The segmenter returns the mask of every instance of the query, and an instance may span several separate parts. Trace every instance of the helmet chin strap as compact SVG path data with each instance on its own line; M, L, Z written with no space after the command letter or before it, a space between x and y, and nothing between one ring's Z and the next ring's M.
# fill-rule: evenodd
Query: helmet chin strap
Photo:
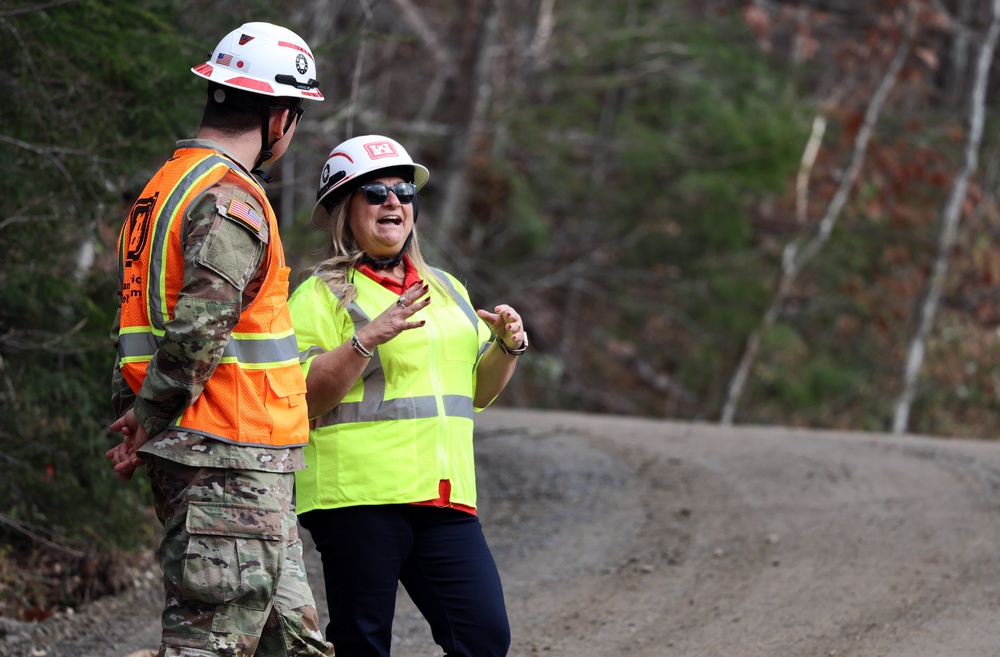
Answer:
M273 154L271 149L272 145L268 143L270 112L269 101L265 99L261 101L261 151L250 173L261 179L265 183L271 183L274 178L265 172L260 168L262 163L270 159Z
M407 237L400 251L394 257L378 258L374 258L365 253L360 260L361 263L369 265L372 269L379 270L394 268L401 263L413 237L413 229Z

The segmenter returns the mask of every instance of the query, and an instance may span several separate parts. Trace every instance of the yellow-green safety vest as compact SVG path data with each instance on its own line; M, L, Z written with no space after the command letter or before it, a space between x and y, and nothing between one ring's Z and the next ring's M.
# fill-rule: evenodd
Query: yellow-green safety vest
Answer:
M440 480L451 481L451 502L476 507L473 426L474 400L477 363L493 337L490 328L476 314L464 286L448 273L434 270L452 293L446 297L431 286L432 302L411 319L427 321L423 327L403 331L393 339L372 349L374 353L359 379L336 407L320 417L312 418L313 426L304 453L307 469L296 473L297 509L300 514L313 510L359 505L421 502L438 498ZM353 278L358 297L344 308L323 280L311 276L293 294L289 302L304 372L307 376L313 357L344 344L350 337L397 300L397 295L356 270Z

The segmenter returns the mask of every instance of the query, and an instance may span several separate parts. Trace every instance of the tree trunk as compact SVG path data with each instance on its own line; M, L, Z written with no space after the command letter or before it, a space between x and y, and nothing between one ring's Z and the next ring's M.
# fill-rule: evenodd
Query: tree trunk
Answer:
M965 166L953 183L952 191L944 209L938 243L938 252L923 304L921 308L918 328L910 343L903 375L903 390L896 405L892 427L893 434L902 434L907 430L911 408L916 395L917 380L926 350L926 342L933 327L948 268L949 254L955 241L970 177L977 167L979 150L983 131L986 90L1000 28L1000 0L994 0L992 7L993 16L977 60L974 85L970 102L969 132L966 143Z
M480 30L479 45L473 74L468 86L473 90L473 97L468 117L464 127L453 139L446 181L443 186L445 193L438 221L438 238L446 242L450 240L461 217L467 212L469 203L469 174L475 149L481 145L481 137L486 127L486 120L493 92L490 77L493 54L499 31L499 12L503 6L502 2L488 2L486 6L484 19Z
M811 259L818 253L828 240L839 216L853 189L866 156L868 144L884 103L895 83L910 50L910 42L914 34L916 21L916 11L911 8L907 22L907 28L898 48L868 106L863 123L856 136L850 164L842 179L815 234L800 252L795 242L787 245L783 254L782 271L775 295L761 322L748 338L740 361L730 382L726 401L719 421L726 426L733 423L744 389L756 357L761 339L777 320L800 272Z

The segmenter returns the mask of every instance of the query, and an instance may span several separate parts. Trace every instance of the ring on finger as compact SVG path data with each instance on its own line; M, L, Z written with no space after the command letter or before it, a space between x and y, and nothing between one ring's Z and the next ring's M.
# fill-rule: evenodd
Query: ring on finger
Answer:
M400 295L396 301L395 304L401 308L406 308L406 301L403 295Z

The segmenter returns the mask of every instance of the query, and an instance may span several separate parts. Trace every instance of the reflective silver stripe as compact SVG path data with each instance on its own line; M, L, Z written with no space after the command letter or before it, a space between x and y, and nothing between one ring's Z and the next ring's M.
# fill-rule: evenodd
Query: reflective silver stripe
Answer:
M328 413L317 420L316 427L338 424L434 418L438 416L437 402L434 396L422 396L385 400L377 405L366 402L343 402ZM473 419L473 400L469 397L458 395L444 395L445 416Z
M478 328L479 318L471 304L460 294L448 276L441 269L431 268L437 275L440 280L445 283L447 287L451 290L452 296L460 308L471 322L478 336Z
M296 360L297 344L295 334L279 338L251 339L232 337L225 347L222 358L234 359L241 364L247 365L279 363ZM119 335L119 353L122 358L130 358L151 357L157 349L158 341L151 332L125 333Z
M313 346L308 349L299 352L299 359L300 363L305 363L308 359L326 352L328 351L318 346Z
M470 320L478 337L480 319L474 309L458 291L453 284L450 278L441 269L431 268L452 292L452 296L455 300L460 308ZM480 344L480 346L477 357L477 362L490 347L491 341Z
M361 377L364 383L362 404L367 404L366 408L376 407L384 403L386 392L386 384L378 347L374 346L371 350L373 354L362 372ZM355 301L348 304L346 309L353 322L355 333L369 324L371 320L368 316Z
M157 347L155 339L152 333L146 332L140 333L119 333L119 354L121 358L128 358L151 357Z
M437 400L433 395L385 400L386 384L377 346L362 375L364 385L362 401L356 402L342 402L315 421L316 428L332 425L363 422L432 418L438 416ZM445 416L473 419L473 401L471 397L460 395L443 395ZM371 321L355 301L345 307L355 325L355 331L359 330Z
M446 416L473 419L473 398L462 395L444 395L444 404Z
M275 445L268 443L261 443L237 441L229 437L222 436L200 429L184 426L180 424L180 417L172 422L171 426L176 427L185 432L196 434L207 437L226 443L241 446L249 446L275 450L302 447L308 443L297 443L282 445Z
M240 364L263 364L296 361L298 352L296 336L292 333L282 337L270 337L263 339L248 339L232 336L224 349L223 358L235 358Z
M166 301L161 295L161 279L167 248L170 224L174 214L194 183L213 169L219 166L231 168L227 160L215 153L206 157L190 168L184 176L178 181L160 209L154 221L155 231L150 248L150 261L147 279L147 304L151 324L156 329L162 331L166 320Z

